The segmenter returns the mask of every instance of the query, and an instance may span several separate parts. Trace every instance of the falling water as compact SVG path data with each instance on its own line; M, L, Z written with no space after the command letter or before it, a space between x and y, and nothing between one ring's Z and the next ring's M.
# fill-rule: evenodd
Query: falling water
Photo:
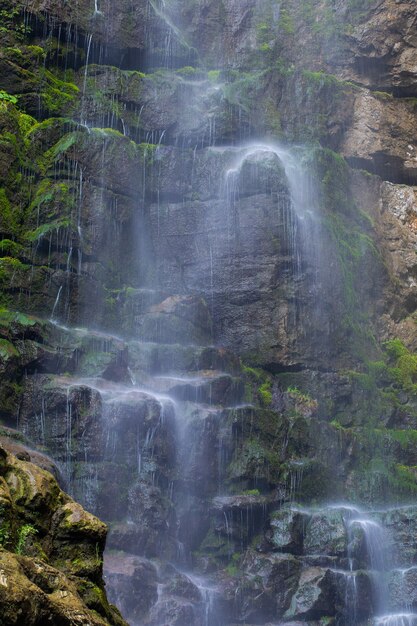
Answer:
M53 323L55 320L55 312L58 306L62 290L63 286L61 285L59 288L54 304L51 314L50 319Z
M178 204L180 218L189 204L202 204L202 216L195 220L194 258L181 257L187 243L174 252L172 264L158 272L151 267L148 305L135 313L138 327L132 352L137 351L141 366L117 364L117 382L111 382L113 363L102 356L108 356L111 342L123 343L119 337L108 338L92 357L97 360L96 371L73 382L81 388L96 392L91 422L82 427L96 429L102 446L92 461L87 447L80 448L91 471L81 488L84 504L93 509L102 497L102 506L116 530L110 533L113 548L155 575L156 600L148 612L147 623L160 626L178 603L187 613L181 626L188 626L188 618L203 626L222 626L231 620L223 613L221 585L208 574L195 575L202 537L192 537L193 526L200 524L223 549L219 569L237 552L242 554L258 533L263 533L269 507L261 500L262 512L256 520L250 500L233 508L240 485L235 485L226 472L234 450L239 450L239 409L245 410L243 390L235 383L221 351L204 366L196 365L197 355L217 348L211 345L221 334L213 324L226 297L235 297L245 280L245 266L239 266L243 245L249 258L257 251L257 223L245 223L245 200L249 196L252 209L260 201L252 189L256 189L274 208L286 259L283 269L287 300L298 303L303 280L319 293L321 273L327 261L323 247L322 216L313 183L303 165L301 150L262 139L239 145L216 147L221 115L209 113L204 131L189 140L189 154L182 153L190 164L184 193L174 167L183 137L178 140L171 162L161 164L170 151L171 131L169 126L141 133L157 147L153 152L145 145L140 176L144 187L138 204L148 220L150 197L156 198L156 245L169 246L172 233L168 230L168 245L163 241L165 205L168 222ZM359 619L359 567L372 579L374 626L416 626L416 617L406 605L394 614L389 599L389 575L394 565L385 528L371 516L345 506L348 544L343 563L332 571L345 577L344 599L348 626L356 626ZM169 1L149 0L149 6L161 23L162 65L166 68L175 65L176 48L187 49L185 38L173 19ZM179 325L175 303L185 296L207 298L211 315L209 332L195 339L190 328L201 323L187 312L183 335L169 325L172 316ZM329 314L317 299L311 298L307 304L295 304L284 331L291 324L302 334L315 316L325 345ZM70 388L65 381L66 405L63 456L69 490L74 489L74 434L78 417L71 399ZM128 492L123 503L125 509L116 513L100 490L100 471L121 465L126 482L119 490ZM83 272L84 218L84 169L79 165L76 225L77 232L78 276ZM307 469L304 460L295 458L288 460L289 479L285 501L295 503ZM200 191L201 161L200 149L217 158L212 176L218 191ZM87 35L80 118L88 127L86 94L93 35ZM161 184L163 167L172 168L175 190L173 201ZM213 508L222 497L230 497L229 507L220 508L217 526L209 528ZM37 417L38 438L43 444L47 437L45 405ZM105 209L105 144L103 140L100 208ZM357 537L363 537L366 555L359 564ZM60 285L50 318L54 321L63 291ZM158 161L157 176L149 180L149 161ZM238 326L241 320L233 317L223 325L227 331ZM66 261L67 281L74 252L71 244ZM179 294L166 304L171 287L180 285ZM171 578L180 577L180 590L170 588ZM191 600L180 598L182 584L188 589ZM187 222L181 235L185 242L191 228ZM133 626L142 626L142 618L129 617ZM206 194L215 198L210 205L200 198ZM256 415L252 414L251 433L256 431ZM190 109L186 106L177 116L186 118ZM289 435L282 445L283 459L289 443ZM79 342L81 359L89 351ZM205 256L206 264L198 265L195 257ZM95 0L94 15L101 15L99 3ZM128 125L122 120L123 134L129 135ZM274 15L278 22L281 9L275 8ZM118 586L109 584L110 595ZM207 92L221 88L218 84L209 88ZM117 223L112 234L119 235ZM239 105L240 127L243 115ZM158 467L158 454L164 460ZM139 122L145 105L141 105ZM275 300L269 308L274 312Z

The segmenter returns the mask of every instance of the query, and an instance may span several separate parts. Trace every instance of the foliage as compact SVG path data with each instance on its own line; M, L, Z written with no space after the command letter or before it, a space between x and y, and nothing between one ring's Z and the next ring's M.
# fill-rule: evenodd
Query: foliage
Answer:
M254 100L259 90L263 88L263 84L262 80L265 75L266 70L256 70L249 72L243 72L233 71L229 72L229 82L225 84L223 88L224 98L232 105L238 106L246 112L250 112L252 108Z
M3 7L0 10L0 34L3 38L12 32L14 37L17 41L23 41L31 32L31 28L25 22L23 18L23 14L19 6L14 6L11 4L3 3Z
M272 386L271 381L266 381L258 388L258 393L261 399L261 404L265 407L271 406L273 397L272 394Z
M300 400L307 402L311 401L313 399L306 393L304 393L294 386L289 386L286 391L289 395Z
M66 229L71 225L71 221L67 218L64 218L50 223L43 224L34 230L27 233L26 237L29 242L36 242L42 238L62 229Z
M220 70L210 70L207 74L209 80L214 83L218 81L220 76Z
M18 529L17 538L17 542L15 552L20 555L24 553L26 546L27 540L37 534L38 532L34 526L30 524L25 524Z
M398 338L385 343L384 346L393 363L393 367L388 368L388 372L394 381L404 389L414 395L417 395L417 355L410 352L402 342Z
M15 96L10 94L3 90L0 90L0 101L4 101L9 102L13 104L15 104L18 102L18 98Z
M199 75L199 70L196 68L192 66L185 66L176 70L176 74L185 78L195 78Z
M239 575L240 571L239 565L239 561L241 560L242 555L239 553L233 553L231 558L231 562L229 563L225 569L228 575L232 577L235 577Z
M11 535L10 523L6 521L4 521L0 526L0 546L5 547L9 542Z

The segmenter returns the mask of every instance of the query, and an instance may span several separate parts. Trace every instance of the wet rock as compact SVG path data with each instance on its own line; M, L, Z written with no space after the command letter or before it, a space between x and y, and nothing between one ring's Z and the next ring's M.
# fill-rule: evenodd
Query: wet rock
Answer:
M173 373L186 373L213 370L235 374L240 373L240 364L236 356L223 348L186 346L175 344L161 344L133 342L129 342L128 346L129 354L129 366L134 375L140 376L144 372L151 375L157 375Z
M303 617L307 619L312 619L334 614L332 579L331 571L319 568L308 568L301 573L298 588L291 601L291 605L286 614L286 618L297 617Z
M305 552L309 554L322 554L340 556L346 555L348 542L347 529L346 530L345 519L346 511L335 508L313 514L305 529L304 548Z
M300 554L303 550L304 532L306 524L309 518L306 514L296 509L282 509L271 514L270 529L267 536L273 548L280 551L289 552L296 554Z
M87 2L82 2L74 7L48 0L32 0L26 9L35 16L44 12L48 15L50 20L57 20L70 24L76 24L84 33L92 32L97 39L107 43L111 46L119 47L122 40L124 46L129 44L134 48L142 48L144 40L143 26L145 22L144 17L144 6L131 7L128 2L121 4L116 11L110 2L105 1L100 5L102 10L96 14L93 7ZM133 31L129 30L133 27Z
M175 399L197 403L231 406L239 404L243 398L244 387L241 379L233 377L227 374L213 370L207 370L205 371L199 371L183 376L163 376L155 378L152 382L153 387Z
M298 583L301 571L301 561L292 555L284 554L274 554L260 555L252 551L245 555L245 569L249 575L262 578L262 593L269 597L271 603L270 612L272 618L281 617L290 605L291 599L297 588Z
M378 515L388 532L390 539L395 547L397 566L402 567L413 566L417 561L417 546L415 540L417 529L417 509L412 506L398 508L393 508L384 513Z
M268 512L274 503L274 498L260 495L242 495L240 496L217 497L213 499L213 504L212 509L215 516L214 521L215 531L242 544L247 545L252 537L257 534L259 530L263 529L268 516Z
M181 626L184 624L188 624L191 626L198 626L201 619L201 610L197 612L194 605L178 598L167 596L164 600L154 606L146 623L147 626L159 626L163 624L175 626Z
M121 552L111 552L107 551L104 562L104 578L110 591L109 596L111 601L118 606L129 621L142 620L158 599L158 578L156 566L146 559Z
M171 502L165 498L160 488L149 484L143 481L139 481L130 486L128 496L128 506L127 517L130 523L126 524L116 525L113 532L109 538L109 546L149 557L175 554L177 545L176 536L177 522L175 512Z
M220 408L205 407L192 404L181 410L183 417L179 435L180 454L179 461L183 470L181 480L185 494L191 494L199 498L203 493L208 497L217 492L218 485L225 473L227 460L230 456L229 442L223 430L224 409ZM190 505L189 515L194 516L198 508L195 502ZM194 532L185 517L184 521L191 534Z
M400 611L404 606L411 607L414 611L417 606L417 566L412 566L407 568L399 568L392 571L390 576L389 585L391 604L395 610Z
M31 561L24 557L20 557L1 550L0 555L1 578L0 593L0 602L3 623L8 626L12 626L25 623L29 626L39 626L51 622L70 626L76 618L78 624L98 626L111 623L124 625L124 621L120 618L110 622L91 611L84 605L78 592L76 585L59 571L40 561Z
M138 331L144 340L153 341L161 343L170 343L195 344L199 345L209 343L211 338L211 321L206 303L201 299L190 296L174 296L153 307L141 320Z
M13 455L20 460L29 462L52 474L57 481L61 479L59 469L52 458L35 450L24 443L24 440L18 432L11 429L3 428L0 432L3 432L0 436L0 446L5 449L8 453Z
M102 426L99 418L102 411L102 399L99 391L80 381L74 382L67 378L34 376L25 386L25 395L23 401L21 427L30 439L41 444L47 444L49 449L56 459L66 464L66 479L71 478L68 474L71 470L69 465L73 459L87 454L92 458L97 458L101 446ZM71 452L68 456L68 441L71 432ZM81 451L76 442L83 442Z
M197 586L193 583L191 579L185 575L178 572L176 572L171 578L166 588L169 594L185 598L189 600L197 602L201 602L202 599L201 594Z

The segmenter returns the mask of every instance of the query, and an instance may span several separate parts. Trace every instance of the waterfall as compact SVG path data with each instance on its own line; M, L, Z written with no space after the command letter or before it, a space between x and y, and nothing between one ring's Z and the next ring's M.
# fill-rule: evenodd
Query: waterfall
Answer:
M399 360L366 350L377 342L373 336L359 348L366 355L360 365L350 346L367 331L355 285L362 279L372 282L379 258L361 266L363 249L375 247L358 209L354 229L342 230L356 210L346 193L347 163L338 163L341 181L334 180L330 164L320 170L315 157L330 155L312 140L303 145L270 113L303 82L320 83L320 89L348 89L342 81L279 65L274 40L287 44L293 27L289 10L282 2L219 3L148 0L120 20L126 47L114 40L111 21L105 33L100 30L112 6L95 0L84 36L84 64L78 71L78 126L53 146L59 127L41 123L34 136L57 159L37 205L37 229L64 203L67 186L74 196L64 237L58 227L36 239L36 267L56 286L48 330L57 347L54 353L38 339L38 321L26 320L29 330L17 331L30 339L30 356L5 351L12 362L22 360L27 391L18 413L19 426L30 439L55 455L70 494L109 525L104 564L107 593L131 626L211 626L300 624L350 626L417 626L417 559L415 510L376 510L377 500L358 475L372 475L365 462L380 431L393 422L398 432L381 443L381 490L415 483L414 453L404 445L403 423L414 428L415 360L396 344ZM207 31L195 34L199 10L207 21ZM264 89L258 121L251 106L261 93ZM393 473L384 467L384 453L393 454ZM76 318L85 328L58 325ZM381 391L381 402L372 406L374 388ZM64 200L50 191L58 180ZM381 291L373 308L383 311ZM400 463L403 452L409 456L409 467ZM305 102L315 99L311 84ZM333 193L331 203L324 191L328 185ZM37 168L48 173L47 159ZM368 410L375 418L368 429ZM232 49L237 36L242 46Z

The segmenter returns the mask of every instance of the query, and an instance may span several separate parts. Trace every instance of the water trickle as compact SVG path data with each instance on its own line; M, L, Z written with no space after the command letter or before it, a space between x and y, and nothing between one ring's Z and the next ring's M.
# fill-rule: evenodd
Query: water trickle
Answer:
M349 521L351 532L355 527L360 528L363 534L366 546L367 554L373 586L375 607L378 614L382 614L386 613L389 607L388 578L388 574L390 558L386 533L385 529L377 521L364 517L359 518L354 518Z
M374 620L374 626L417 626L417 614L407 613L396 614L383 616L379 617Z
M99 10L98 0L95 0L94 5L94 16L102 16L103 14L101 10Z
M51 314L50 318L52 322L55 321L55 312L58 306L62 291L63 287L62 284L59 288L54 304Z

